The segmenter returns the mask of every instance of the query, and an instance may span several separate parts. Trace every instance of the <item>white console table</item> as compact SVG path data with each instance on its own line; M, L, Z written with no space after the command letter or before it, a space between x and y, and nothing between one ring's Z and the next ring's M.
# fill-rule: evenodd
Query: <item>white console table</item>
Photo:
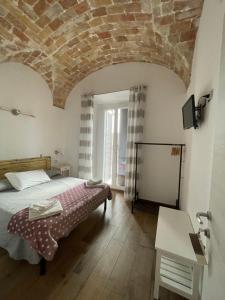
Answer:
M156 257L155 283L154 290L154 298L159 300L159 285L178 294L188 299L198 300L200 297L200 282L202 275L203 266L199 265L190 240L189 233L193 233L193 228L189 217L186 212L168 208L160 207L157 228L157 232L155 246L157 252Z

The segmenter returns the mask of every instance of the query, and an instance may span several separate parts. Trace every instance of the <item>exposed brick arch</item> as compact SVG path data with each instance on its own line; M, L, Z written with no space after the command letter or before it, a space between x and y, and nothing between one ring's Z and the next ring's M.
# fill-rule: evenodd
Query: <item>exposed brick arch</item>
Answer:
M196 34L198 27L198 22L201 12L203 0L0 0L0 61L16 61L26 64L41 74L48 84L53 94L54 105L63 108L68 95L74 85L91 73L99 69L112 64L127 62L146 62L159 64L168 67L178 74L187 87L190 79L191 66Z

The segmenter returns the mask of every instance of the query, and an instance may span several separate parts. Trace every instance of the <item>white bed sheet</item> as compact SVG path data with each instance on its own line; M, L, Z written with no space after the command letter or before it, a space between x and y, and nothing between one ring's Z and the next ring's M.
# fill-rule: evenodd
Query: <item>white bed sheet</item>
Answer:
M29 207L29 205L41 200L49 199L70 189L84 182L84 180L82 179L70 177L56 179L55 180L32 187L25 190L21 191L12 190L4 192L0 192L0 247L6 249L11 257L17 260L25 259L32 264L36 264L40 262L40 257L38 253L29 246L28 242L15 235L9 234L7 230L7 227L12 215L25 208Z

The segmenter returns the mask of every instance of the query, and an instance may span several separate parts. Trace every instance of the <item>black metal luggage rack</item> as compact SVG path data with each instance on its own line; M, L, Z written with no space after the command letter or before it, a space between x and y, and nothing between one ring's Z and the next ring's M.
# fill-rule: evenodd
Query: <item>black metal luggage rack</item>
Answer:
M135 195L133 200L132 201L132 213L134 212L135 204L142 201L149 202L149 203L173 208L180 209L180 202L181 182L182 164L183 150L184 146L185 148L185 144L164 143L152 143L140 142L136 142L135 145L135 151L136 155L135 164ZM160 146L167 146L180 147L180 154L179 168L178 187L176 203L176 205L172 206L173 205L168 205L164 203L155 202L151 200L143 199L139 199L139 194L137 190L137 172L138 152L138 147L139 145L143 145Z

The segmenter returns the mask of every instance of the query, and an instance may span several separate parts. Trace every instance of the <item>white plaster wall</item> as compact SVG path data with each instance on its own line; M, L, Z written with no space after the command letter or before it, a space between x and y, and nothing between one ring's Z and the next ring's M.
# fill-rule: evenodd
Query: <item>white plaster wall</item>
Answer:
M152 64L138 63L130 63L112 66L108 67L90 75L73 89L66 104L65 110L57 108L52 105L52 95L46 83L40 75L25 65L14 63L2 63L0 67L0 105L19 109L25 112L34 114L36 118L32 118L20 116L16 117L4 111L0 111L0 159L9 159L31 157L42 155L51 155L54 163L54 150L58 149L63 151L65 155L62 159L72 165L73 174L77 176L79 135L80 115L80 97L83 93L92 91L98 93L102 93L127 89L134 85L142 83L148 85L145 125L145 141L175 142L179 143L183 141L183 135L181 115L181 107L185 94L185 89L181 80L171 71L163 67ZM164 188L167 192L167 196L159 194L159 199L153 199L159 190L155 181L154 170L159 167L160 158L157 152L152 162L145 158L145 166L150 164L150 168L144 168L141 191L143 197L154 200L173 199L175 190L170 188L175 182L172 178L163 182ZM171 170L178 170L174 165L168 167L161 165L170 174Z
M49 87L41 76L27 66L17 63L4 63L0 65L0 106L12 108L16 108L28 113L34 114L37 118L33 118L22 116L16 116L4 111L0 111L0 160L6 159L25 158L39 156L40 154L53 156L54 149L59 149L63 150L64 140L64 118L66 114L62 109L53 107L52 96Z
M216 95L208 105L205 114L205 118L204 122L198 130L190 129L185 131L186 155L185 178L190 180L185 180L183 191L182 204L182 208L188 211L192 219L195 229L199 227L196 221L195 215L197 211L204 211L208 210L210 197L211 176L212 166L214 121ZM194 54L191 83L187 95L195 94L196 100L196 107L199 97L214 89L214 96L217 92L219 69L219 65L221 52L222 30L223 17L225 12L224 5L224 0L206 0L204 5L199 27Z
M185 177L186 178L183 190L183 197L182 208L188 211L191 217L196 232L199 226L196 220L195 215L197 211L207 211L210 207L210 200L212 174L213 150L215 123L215 111L218 94L218 88L220 69L220 63L221 55L225 56L221 49L223 33L223 22L225 11L225 0L205 0L198 33L197 38L193 62L191 84L188 91L188 95L195 94L197 99L202 95L214 88L214 96L206 110L205 120L201 127L197 130L188 130L185 135L187 147ZM202 299L207 300L216 299L221 300L225 298L223 282L225 278L221 278L224 273L224 265L218 264L219 260L219 255L213 252L209 253L210 257L210 265L205 267L204 274ZM220 240L220 255L223 255L224 249ZM208 226L205 223L204 227Z
M107 67L88 76L75 87L70 94L65 108L68 113L66 121L68 130L67 135L66 149L67 159L73 164L73 174L77 175L78 159L79 135L80 113L80 97L83 93L94 92L98 94L128 89L134 85L142 83L148 86L145 123L145 130L144 141L180 143L183 142L183 136L181 108L186 95L186 91L183 82L171 71L164 67L152 64L140 63L126 63ZM154 184L150 185L149 183L153 183L154 177L154 170L160 165L160 158L156 152L155 159L151 164L150 173L145 168L141 189L143 192L142 196L151 199L156 193L155 189L159 189ZM172 176L174 170L178 168L172 164L172 170L164 165L164 170L168 171L168 179L163 181L160 189L169 192L159 196L158 202L166 198L170 200L176 199L176 188L170 192L171 182L174 182L176 175Z

